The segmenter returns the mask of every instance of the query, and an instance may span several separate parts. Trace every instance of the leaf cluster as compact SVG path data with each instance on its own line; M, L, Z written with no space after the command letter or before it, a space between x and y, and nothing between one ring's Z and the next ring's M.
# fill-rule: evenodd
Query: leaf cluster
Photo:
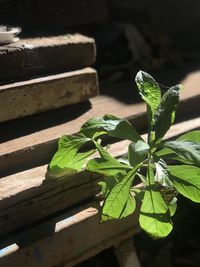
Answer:
M164 238L172 231L173 227L171 218L175 214L177 206L177 197L179 193L195 202L200 202L200 131L196 130L185 134L173 141L163 141L164 136L174 122L177 106L179 102L179 94L181 89L181 85L177 85L169 88L163 95L158 83L147 73L140 71L136 76L136 82L140 95L147 105L148 125L148 140L146 141L140 136L134 127L127 120L121 119L111 115L106 115L102 118L92 118L83 124L78 135L74 135L63 136L60 140L58 146L58 150L55 154L49 166L50 173L55 177L65 174L69 174L80 171L85 168L89 171L103 175L104 180L100 183L104 200L102 208L101 219L102 222L114 219L121 219L126 217L134 212L136 208L136 202L139 203L139 221L141 228L154 238ZM104 135L121 139L130 140L130 144L127 148L127 156L124 158L116 159L100 144ZM88 159L96 150L98 153L98 157ZM137 182L141 180L142 186L138 189ZM88 144L93 144L93 149L89 148Z

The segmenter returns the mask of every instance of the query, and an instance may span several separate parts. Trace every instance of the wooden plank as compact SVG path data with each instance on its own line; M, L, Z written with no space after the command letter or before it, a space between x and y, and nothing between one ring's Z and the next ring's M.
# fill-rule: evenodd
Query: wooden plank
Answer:
M59 121L60 117L50 114L60 123L40 130L36 129L31 130L31 132L24 136L24 135L12 139L1 143L0 148L0 176L5 175L5 173L10 173L14 171L39 165L47 163L51 158L54 152L56 151L58 138L65 134L72 134L78 132L82 124L87 120L93 117L102 116L107 113L122 117L134 119L134 125L136 125L137 129L143 129L146 125L146 114L144 113L145 107L143 103L128 105L110 97L101 95L90 100L91 104L87 103L83 106L77 105L68 109L63 109L62 114L63 120ZM22 122L18 121L2 125L0 133L2 139L3 139L14 132L17 133L16 129L20 130L31 125L38 125L38 121L38 117L32 119L26 118ZM52 118L48 116L44 116L42 120L39 123L45 125L47 121ZM78 113L75 117L71 117Z
M4 83L7 81L19 80L24 78L53 73L65 72L67 70L71 70L91 66L95 61L96 51L94 39L78 34L73 35L69 34L65 35L48 37L36 38L22 39L15 43L5 46L0 46L0 82Z
M96 183L102 178L98 175L88 174L86 171L70 177L64 177L53 180L45 180L45 176L47 169L47 165L37 167L29 170L4 177L0 179L0 235L6 234L16 229L34 222L51 214L71 206L81 201L92 197L99 192L99 187ZM171 138L193 129L200 128L200 118L194 119L179 123L173 126L165 138ZM127 146L130 141L123 141L115 143L111 146L110 151L115 157L127 153ZM146 138L145 134L143 137Z
M83 123L90 118L100 116L107 114L112 114L119 117L129 119L134 125L138 131L144 130L147 125L146 114L145 112L146 108L144 103L138 103L128 104L110 96L101 95L92 99L90 109L88 109L88 102L82 110L80 106L75 106L71 113L64 110L62 115L63 119L59 125L54 125L48 128L43 129L34 128L25 136L22 130L22 136L17 136L15 139L12 135L12 140L8 140L2 143L0 147L0 165L1 175L5 175L12 172L21 170L46 163L50 160L57 147L57 139L64 134L70 134L78 132ZM197 85L197 81L200 81L200 76L198 73L198 78L195 83L196 84L186 83L188 79L182 84L186 84L185 89L181 93L181 103L178 110L177 118L198 114L199 114L200 89ZM21 125L19 121L11 124L1 125L1 131L2 139L6 139L9 134L14 132L18 133L28 125L36 125L38 128L38 118L23 120ZM46 115L40 123L44 124L50 119ZM80 112L77 117L72 119L71 115ZM113 91L115 91L116 87L113 87ZM121 91L123 95L125 91Z
M103 224L99 223L99 212L100 206L96 201L72 212L64 213L61 217L52 219L25 232L20 232L18 236L14 236L10 241L0 245L0 265L3 267L15 267L17 262L19 266L25 266L34 267L39 266L44 267L48 266L50 267L57 266L70 267L95 255L105 249L113 246L121 241L131 237L139 231L138 222L138 216L137 212L125 219L112 221Z
M14 83L0 86L0 104L1 108L0 115L0 122L9 120L33 114L43 112L49 110L58 108L63 106L81 102L86 100L97 95L98 91L98 85L96 71L90 68L86 68L81 70L62 73L62 74L53 75L21 82Z

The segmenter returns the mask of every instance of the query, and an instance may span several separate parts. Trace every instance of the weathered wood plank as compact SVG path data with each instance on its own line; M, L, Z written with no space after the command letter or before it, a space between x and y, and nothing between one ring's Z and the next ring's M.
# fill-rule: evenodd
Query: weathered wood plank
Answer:
M69 213L64 213L61 217L50 220L33 228L25 232L20 232L18 236L14 236L11 241L6 244L1 244L0 257L0 265L3 267L12 267L16 266L16 261L21 267L25 266L34 267L39 266L44 267L48 266L51 267L56 266L71 267L78 263L91 257L105 249L113 246L123 240L131 237L139 231L138 220L138 216L137 212L125 219L118 221L111 221L103 224L99 223L99 213L100 206L96 201Z
M15 43L5 46L0 47L0 82L4 83L8 81L18 80L31 77L52 73L58 73L63 71L76 69L90 66L95 62L96 52L94 39L78 34L71 35L67 35L27 39L22 39Z
M92 197L99 192L99 187L96 183L102 178L98 175L93 175L85 172L69 177L65 177L53 180L45 180L45 175L47 168L46 164L43 166L37 167L26 171L14 174L0 179L0 235L2 235L12 231L20 227L27 225L58 211L71 206L81 201ZM200 128L200 118L197 118L174 125L166 136L166 138L174 137L193 129ZM128 141L122 141L116 143L111 146L110 151L115 157L127 153L127 149Z
M127 103L121 102L114 98L109 96L100 95L98 97L91 99L91 107L88 111L83 110L83 113L74 119L71 119L71 115L64 113L64 119L61 124L37 131L37 129L25 136L14 138L3 143L0 147L0 168L2 175L4 175L20 169L29 168L49 162L52 155L55 151L57 146L57 139L64 134L72 134L78 132L82 124L87 120L92 117L102 116L106 114L112 114L120 117L129 119L139 131L145 129L147 125L146 115L145 112L146 108L144 103L136 103L127 105ZM186 87L181 93L181 102L178 111L177 118L199 114L200 92L200 87L198 87L198 80L200 83L200 76L198 73L195 83L193 83L193 77L189 83L187 78L183 83ZM38 125L38 118L34 120L34 119L25 121L21 124L18 122L9 126L10 125L1 126L1 132L5 137L7 133L16 131L16 129L24 129L24 124L30 124ZM81 108L77 106L73 108L73 113ZM45 120L49 120L48 115Z
M21 82L14 83L0 86L0 104L1 108L0 115L0 122L9 120L33 114L43 112L49 110L58 108L63 106L81 102L86 100L97 95L98 91L98 87L97 76L96 71L90 68L86 68L81 70L62 73L62 74L53 75Z
M86 103L87 107L87 110L83 109L83 112L76 117L72 119L73 113L77 113L81 109L80 105L76 105L71 111L68 109L63 111L62 117L64 117L63 122L58 125L52 126L38 131L36 130L27 135L12 139L2 143L0 146L0 176L4 175L5 173L10 172L28 167L28 168L47 163L50 159L57 148L57 142L60 137L65 134L71 134L76 133L80 130L80 126L87 120L93 117L102 116L106 113L115 115L123 118L124 117L134 120L134 125L140 130L146 128L146 116L144 112L145 106L143 103L128 105L110 97L100 95L100 96L90 99L91 105L88 110L88 103ZM5 126L5 130L1 124L1 132L2 138L11 132L11 133L19 129L19 131L24 128L26 124L30 125L32 124L37 125L38 121L38 116L35 120L27 119L21 124L18 120L10 127ZM49 120L48 116L43 119Z

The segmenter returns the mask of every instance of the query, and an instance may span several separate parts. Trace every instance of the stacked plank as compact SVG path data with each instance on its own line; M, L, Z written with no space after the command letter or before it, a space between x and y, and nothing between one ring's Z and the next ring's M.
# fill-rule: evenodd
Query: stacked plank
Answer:
M119 242L130 237L138 231L138 217L137 213L124 220L99 224L99 202L93 197L100 191L97 183L102 177L84 172L68 177L64 177L54 180L45 179L48 163L56 149L58 138L64 134L72 134L77 132L84 121L95 116L102 116L106 112L120 117L129 119L140 132L146 128L145 107L144 103L136 103L128 105L110 97L101 95L91 99L92 108L85 110L85 104L77 104L74 109L70 107L65 108L61 111L55 111L55 117L64 117L60 121L47 127L43 123L49 120L53 113L47 113L15 121L6 122L1 124L1 138L2 144L0 148L0 240L0 265L4 267L12 267L18 262L20 266L72 266ZM199 88L200 72L187 77L183 83L186 87L181 96L181 103L178 113L178 119L186 120L175 125L166 137L171 138L190 130L200 128L199 110L200 92ZM111 153L117 157L126 152L127 141L116 142L111 148ZM28 125L37 125L37 128L28 128ZM81 114L74 116L77 109ZM124 94L124 84L122 92ZM71 110L71 115L67 111Z
M94 40L90 38L77 34L74 35L68 35L46 38L48 37L29 39L23 39L16 43L0 47L0 108L0 122L17 118L49 110L84 101L98 94L98 87L96 71L89 67L94 63L96 53Z

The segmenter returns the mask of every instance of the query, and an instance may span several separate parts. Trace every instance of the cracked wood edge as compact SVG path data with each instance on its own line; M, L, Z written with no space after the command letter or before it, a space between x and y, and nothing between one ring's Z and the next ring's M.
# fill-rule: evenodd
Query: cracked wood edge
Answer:
M0 122L18 118L33 114L42 112L85 101L86 100L97 95L98 93L98 88L97 75L95 70L91 68L85 68L80 70L68 72L63 73L30 80L26 81L9 84L0 86L0 104L1 108L0 117Z
M96 49L94 39L78 34L73 35L66 35L49 37L22 39L16 43L1 47L0 48L0 74L1 72L0 82L3 83L10 82L18 80L27 79L32 77L67 71L90 66L95 62L96 54Z

